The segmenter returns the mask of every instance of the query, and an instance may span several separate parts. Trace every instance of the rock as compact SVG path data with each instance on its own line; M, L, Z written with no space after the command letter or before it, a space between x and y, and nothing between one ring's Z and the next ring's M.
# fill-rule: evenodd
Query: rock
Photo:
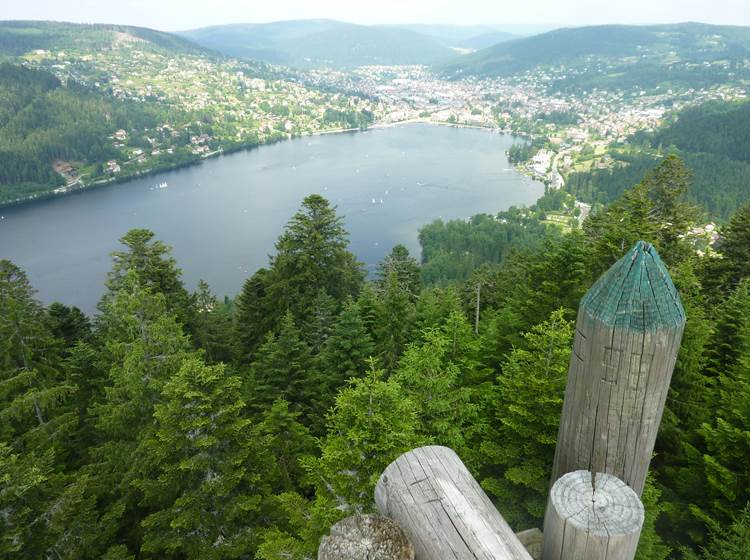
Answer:
M374 514L351 516L336 523L331 529L330 535L322 538L318 552L318 560L414 560L414 550L403 531L394 521L386 517Z

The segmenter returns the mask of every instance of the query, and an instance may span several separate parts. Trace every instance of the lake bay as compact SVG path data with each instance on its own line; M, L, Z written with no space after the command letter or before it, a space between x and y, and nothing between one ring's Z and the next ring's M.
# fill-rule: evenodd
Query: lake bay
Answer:
M13 208L0 209L0 258L9 259L26 271L42 302L58 301L92 312L104 288L104 281L111 264L110 253L119 248L118 239L131 228L148 228L171 247L190 290L203 277L218 296L236 296L246 278L264 265L286 223L309 193L318 193L328 198L345 220L351 243L350 248L370 270L398 242L419 256L418 228L436 219L466 218L477 213L495 213L515 205L532 205L543 193L543 185L515 172L504 154L514 138L481 130L414 124L353 133L307 137L208 160L199 165L130 181L120 184Z

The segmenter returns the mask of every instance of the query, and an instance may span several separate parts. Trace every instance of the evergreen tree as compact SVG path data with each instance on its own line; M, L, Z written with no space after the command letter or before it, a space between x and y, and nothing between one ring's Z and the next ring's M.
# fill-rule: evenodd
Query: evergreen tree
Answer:
M338 395L334 409L328 419L328 432L321 444L321 457L307 460L305 465L316 486L317 495L325 499L343 515L372 510L374 488L378 478L384 469L401 454L426 442L426 439L417 434L418 415L414 402L404 396L402 387L393 379L383 380L383 373L373 367L365 377L353 380Z
M721 238L717 249L722 258L712 258L704 259L704 272L702 280L707 289L707 293L712 302L730 294L744 277L750 276L750 204L746 204L737 210L727 225L720 230Z
M34 292L24 272L7 260L0 260L0 365L0 440L11 444L15 450L36 450L43 455L49 449L54 448L60 453L76 424L77 415L68 405L77 388L66 381L64 373L59 370L59 344L49 331L47 318L41 304L34 299Z
M14 453L8 444L0 441L0 509L3 513L0 517L0 555L5 558L37 558L44 557L46 539L43 513L45 506L54 495L49 488L50 480L53 476L53 468L54 456L51 449L42 455Z
M462 308L461 301L457 292L453 287L430 287L421 292L416 302L416 312L415 327L417 332L421 333L431 328L438 328L442 326L454 312L461 312Z
M212 292L205 281L200 280L198 284L198 290L194 296L196 311L194 334L194 340L197 346L205 351L205 359L212 364L231 361L233 355L232 346L232 320L230 311L226 304L220 302Z
M421 344L413 344L406 350L392 379L401 385L404 395L416 404L418 422L415 428L418 434L438 445L443 445L454 449L465 461L469 461L470 444L477 418L477 407L471 402L472 390L460 385L461 372L456 364L451 361L449 356L452 349L451 340L441 330L433 329L424 334L425 342Z
M300 490L304 476L300 462L301 458L314 455L316 448L316 443L309 431L299 420L300 414L289 410L289 402L279 398L268 409L263 412L262 420L258 426L258 436L265 439L264 445L271 453L273 467L265 474L264 479L274 492L291 492Z
M314 354L318 354L322 349L332 330L337 311L337 305L334 299L321 289L313 300L307 319L302 328L305 339Z
M639 240L643 240L653 244L669 265L682 260L692 253L692 249L683 238L690 225L697 219L697 210L683 201L690 181L690 174L682 160L674 154L666 157L660 165L646 175L642 182L626 191L605 210L589 217L584 225L592 250L593 273L598 276Z
M92 329L90 320L81 310L76 307L69 307L56 301L47 308L48 322L49 328L53 336L57 339L62 340L66 349L71 348L76 342L88 340L91 336Z
M97 324L97 335L102 345L97 361L109 374L101 395L91 407L90 413L95 420L96 443L91 450L92 460L83 471L91 477L90 487L97 497L101 514L99 524L104 544L117 533L132 553L140 547L140 530L138 526L142 514L134 488L130 485L137 462L133 458L140 441L148 435L153 427L152 417L155 406L160 402L165 384L179 371L183 361L191 355L190 344L175 316L167 312L165 295L143 288L135 272L131 272L124 278L121 289L106 300Z
M181 279L182 272L176 265L176 261L171 255L171 248L160 241L154 239L155 235L152 231L145 229L133 229L126 233L120 240L127 250L113 252L113 268L108 274L106 285L107 290L98 308L103 311L109 300L121 289L127 285L127 277L134 273L142 287L147 288L153 293L159 293L164 296L167 310L176 315L178 319L188 330L192 330L195 312L194 303L184 286Z
M205 558L209 559L246 558L252 554L257 543L255 527L261 522L262 502L267 490L262 479L269 464L265 451L258 445L252 423L243 413L244 404L239 395L241 379L226 375L223 365L207 366L195 357L184 361L181 368L164 387L162 401L155 406L154 417L156 424L154 432L142 442L138 454L145 477L135 479L132 484L143 492L143 501L153 511L141 522L144 529L142 552L164 558Z
M252 359L256 350L264 341L267 335L273 328L275 319L272 312L267 293L272 276L269 270L261 268L244 283L242 290L236 300L236 311L234 315L234 336L235 354L240 363L249 363Z
M421 288L420 270L419 265L416 260L409 253L408 249L404 246L399 244L394 247L391 252L378 264L377 273L377 284L380 289L384 288L391 273L395 274L400 285L415 298L419 295Z
M288 310L292 311L297 320L306 321L313 308L313 303L321 289L336 301L341 302L349 295L356 295L362 284L363 272L354 255L347 250L348 241L342 218L337 215L326 199L318 195L311 195L305 198L300 209L289 222L276 244L277 254L269 259L273 279L267 286L268 300L273 303L273 309L279 318Z
M562 237L553 235L545 237L539 247L515 254L503 266L492 282L492 290L504 293L503 297L496 297L500 304L498 309L484 311L486 327L482 332L484 340L484 364L494 368L506 358L513 348L523 348L527 340L521 335L546 320L555 309L562 308L567 319L574 319L581 298L595 279L591 276L590 251L581 232L573 232Z
M510 524L518 529L539 526L544 515L563 400L572 343L573 327L561 309L551 313L550 318L524 335L525 347L514 350L503 365L494 390L489 394L486 402L488 434L480 446L484 459L482 486L503 503L503 515Z
M325 385L324 395L332 400L340 387L350 378L364 375L367 367L367 361L374 353L375 347L364 320L361 315L359 305L349 298L335 321L331 334L327 339L320 356L320 367L322 374L322 380Z
M706 422L699 430L705 441L706 452L703 457L703 466L706 478L700 515L711 524L717 526L727 526L734 515L750 501L750 471L746 468L750 463L750 329L746 325L738 334L739 358L735 365L728 364L717 380L716 386L708 403L712 412L710 421Z
M319 395L320 388L317 384L316 374L312 367L312 356L308 345L304 341L292 315L289 311L281 321L278 335L270 334L265 343L257 350L257 357L251 366L251 372L244 389L247 401L255 410L262 410L279 398L287 400L292 406L292 411L303 413L308 421Z
M717 307L715 328L709 344L708 362L706 367L710 375L717 376L736 365L742 354L743 348L741 340L743 333L750 330L750 278L741 281L728 298Z
M386 369L392 370L396 367L399 357L405 348L412 335L415 318L415 307L410 293L400 283L396 274L392 272L381 291L376 313L375 335L376 347L382 359Z
M663 510L663 506L660 501L661 493L654 482L652 475L649 473L641 498L645 511L645 517L638 544L635 560L666 560L670 557L671 549L665 545L657 532L656 525L657 521Z
M747 505L742 511L737 514L731 525L726 528L718 527L713 531L710 542L707 547L703 549L700 556L692 551L684 550L683 560L745 560L750 557L750 505Z

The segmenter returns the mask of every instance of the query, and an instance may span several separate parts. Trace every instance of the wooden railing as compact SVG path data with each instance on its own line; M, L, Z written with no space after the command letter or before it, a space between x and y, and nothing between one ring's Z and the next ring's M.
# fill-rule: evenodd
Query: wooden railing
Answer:
M542 537L536 529L516 535L453 450L438 446L422 447L403 454L387 467L376 485L375 502L382 517L355 516L336 525L321 544L320 560L371 560L388 559L445 560L633 560L645 514L640 501L685 323L685 313L672 280L653 246L641 241L594 284L580 303ZM355 543L345 552L330 553L336 543ZM371 531L382 524L390 529ZM385 544L384 533L393 541Z

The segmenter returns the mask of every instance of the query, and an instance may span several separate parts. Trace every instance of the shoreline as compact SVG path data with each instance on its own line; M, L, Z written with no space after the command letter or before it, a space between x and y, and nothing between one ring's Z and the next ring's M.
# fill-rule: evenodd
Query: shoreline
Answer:
M328 135L366 132L370 130L384 129L411 124L423 124L453 128L463 128L480 130L500 134L514 135L513 133L493 127L436 121L426 118L416 118L399 121L375 123L364 129L358 128L324 130L285 137L276 138L260 143L250 143L231 146L226 149L220 148L205 156L171 165L159 166L125 176L100 180L80 186L74 187L75 183L62 192L49 191L26 199L4 203L0 203L0 210L5 209L29 206L54 199L74 195L79 195L89 191L117 185L159 174L178 170L202 164L206 161L212 160L222 156L255 149L297 139Z

